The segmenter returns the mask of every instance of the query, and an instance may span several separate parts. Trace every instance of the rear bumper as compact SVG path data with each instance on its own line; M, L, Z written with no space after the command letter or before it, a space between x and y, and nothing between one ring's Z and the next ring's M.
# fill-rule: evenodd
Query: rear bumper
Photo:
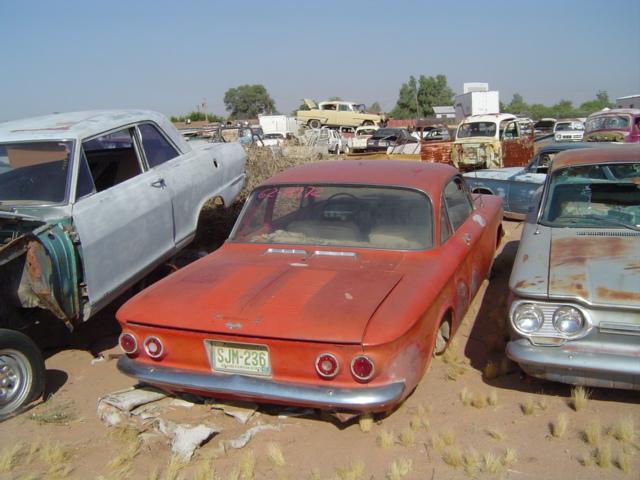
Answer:
M582 351L576 347L577 341L571 342L571 346L534 346L526 338L508 342L506 350L507 356L512 360L519 364L526 373L532 376L569 384L622 389L640 390L640 363L637 356L622 355L608 351L604 348L599 351L588 350Z
M166 390L181 391L205 395L272 403L318 408L326 410L365 412L386 411L402 400L405 389L405 382L397 382L375 387L349 388L337 388L284 383L269 379L235 375L206 374L166 367L145 364L125 356L119 359L118 368L122 373L136 378L140 381Z

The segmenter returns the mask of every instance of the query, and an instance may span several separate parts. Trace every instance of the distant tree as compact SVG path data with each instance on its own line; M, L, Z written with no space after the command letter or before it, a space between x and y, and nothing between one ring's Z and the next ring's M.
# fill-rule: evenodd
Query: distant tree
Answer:
M526 114L529 107L524 101L523 97L518 93L514 93L512 99L510 103L506 105L501 104L501 111L514 114Z
M230 117L236 119L241 119L256 118L258 114L271 113L275 113L275 103L268 93L265 87L259 83L254 85L243 85L229 89L225 94L223 99L226 110L230 112Z
M596 94L596 99L584 102L579 107L579 116L587 116L592 113L599 111L605 108L612 108L616 105L609 100L608 92L600 90Z
M333 96L335 97L331 97L327 100L330 101L342 101L342 98L337 96Z
M225 118L221 116L210 113L193 111L185 115L179 116L171 116L170 119L173 122L184 122L188 120L193 121L225 122Z
M399 96L395 108L389 113L392 117L400 119L413 118L417 117L417 83L414 76L410 76L409 80L400 87Z
M410 77L408 82L403 84L400 89L398 100L390 115L396 118L414 118L434 114L433 107L452 105L454 92L447 84L447 80L445 75L439 74L434 77L421 75L417 82L414 76Z
M368 112L369 111L373 113L381 113L382 111L382 109L379 103L376 101L377 102L373 102L368 108Z

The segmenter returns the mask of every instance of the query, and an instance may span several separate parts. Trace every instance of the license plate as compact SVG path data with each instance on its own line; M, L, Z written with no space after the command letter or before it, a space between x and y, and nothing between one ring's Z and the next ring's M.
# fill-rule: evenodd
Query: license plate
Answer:
M264 345L242 344L204 340L208 347L211 365L213 370L218 372L237 373L266 376L271 375L271 368L268 347Z

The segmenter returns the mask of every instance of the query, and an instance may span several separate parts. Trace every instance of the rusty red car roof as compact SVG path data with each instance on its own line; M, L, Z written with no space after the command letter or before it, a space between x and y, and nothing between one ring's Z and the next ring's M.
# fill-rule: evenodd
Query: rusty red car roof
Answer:
M334 161L324 161L304 164L275 175L261 185L308 183L351 184L365 184L403 186L422 190L429 194L434 194L433 198L437 198L440 194L444 184L454 175L459 172L447 164L429 163L414 161L384 160L338 160Z
M617 163L640 162L640 145L621 145L616 148L611 148L610 146L599 148L579 149L567 150L558 154L553 161L550 171L553 172L563 168L579 165L586 165L604 163Z

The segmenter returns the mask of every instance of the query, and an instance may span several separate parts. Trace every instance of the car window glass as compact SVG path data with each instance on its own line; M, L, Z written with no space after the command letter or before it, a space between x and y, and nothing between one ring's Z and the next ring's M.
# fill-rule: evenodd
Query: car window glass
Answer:
M340 105L339 106L339 111L349 111L349 106L347 105L342 104Z
M95 187L94 184L84 151L81 151L80 160L77 183L76 196L76 200L89 195L95 191Z
M506 127L504 131L504 138L516 138L518 135L516 124L516 122L511 122L506 125Z
M448 214L454 229L457 230L465 221L471 213L473 209L471 201L464 187L464 184L460 178L456 177L449 182L445 188L444 193L445 202L447 207Z
M178 156L178 152L158 130L153 124L142 124L138 126L140 133L145 155L150 168L152 168Z
M127 128L101 136L83 143L83 148L96 191L100 192L134 177L142 172L141 165L133 142L132 129Z
M440 244L444 244L452 234L452 230L451 226L447 212L444 200L441 204L440 223Z

